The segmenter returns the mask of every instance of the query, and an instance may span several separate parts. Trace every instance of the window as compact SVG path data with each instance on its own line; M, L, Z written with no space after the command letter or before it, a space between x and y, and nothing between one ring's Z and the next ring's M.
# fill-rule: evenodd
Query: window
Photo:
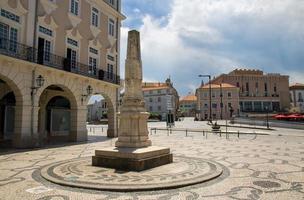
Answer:
M153 102L153 99L151 98L149 98L149 102Z
M18 30L15 28L11 27L10 30L10 38L9 36L10 41L9 46L10 44L10 51L16 52L17 50L18 33Z
M153 109L151 105L149 108L149 111L153 111Z
M70 62L71 60L71 66L72 68L76 68L77 58L77 52L75 50L71 50L71 57Z
M89 52L94 54L98 55L98 50L94 48L90 47L89 50Z
M161 102L161 97L158 97L158 102Z
M113 64L107 64L107 78L112 79L113 79Z
M228 98L231 98L232 95L231 92L228 92L227 94Z
M39 26L39 32L43 33L49 36L53 36L53 31L42 26Z
M5 17L6 18L19 23L20 21L20 17L6 10L2 9L1 10L1 16Z
M113 56L109 55L107 55L107 58L112 61L115 61L115 58Z
M151 90L150 89L149 94L153 94L153 91Z
M215 97L216 96L214 91L212 94L212 97Z
M115 28L115 23L113 19L109 19L108 26L109 35L114 36L115 34L114 35L115 30L114 26Z
M274 85L274 92L276 95L277 92L277 88L275 83Z
M109 3L112 5L114 5L114 0L109 0Z
M157 93L160 94L161 92L161 90L157 90Z
M70 8L70 12L77 16L78 16L79 12L79 0L71 0Z
M99 22L98 20L99 18L99 13L98 9L97 9L93 7L92 6L91 18L91 22L93 26L98 27L99 25L98 26Z
M246 96L249 96L249 84L250 83L246 82Z
M161 106L158 106L158 111L161 111Z
M228 106L229 109L230 107L231 109L232 105L229 101Z
M97 70L97 59L92 57L89 57L89 74L91 74L96 75L97 73L96 74Z
M67 41L67 43L72 45L76 47L78 47L78 42L77 41L70 38L68 38Z
M236 84L237 87L240 87L240 85L238 81Z
M205 102L204 107L207 108L208 106L207 102L206 104Z
M217 103L212 103L212 108L217 108Z
M268 91L267 83L264 83L264 92L266 97L268 94L267 90Z
M303 102L302 92L301 94L299 91L298 96L298 102Z
M45 40L44 51L44 60L49 62L50 60L51 46L51 42L47 40Z

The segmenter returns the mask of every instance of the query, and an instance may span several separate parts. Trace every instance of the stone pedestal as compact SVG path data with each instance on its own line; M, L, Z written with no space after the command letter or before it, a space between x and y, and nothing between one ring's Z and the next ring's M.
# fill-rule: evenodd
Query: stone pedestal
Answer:
M100 166L122 170L127 171L140 171L171 163L173 158L169 148L153 146L142 148L127 148L111 147L95 151L95 155L92 159L92 166Z
M116 147L107 148L95 151L95 156L92 157L92 165L118 169L132 171L140 171L151 168L170 163L172 162L172 155L169 148L151 146L152 144L151 140L149 140L147 122L149 115L146 111L145 106L142 89L142 66L140 50L140 43L139 32L132 30L134 31L129 31L128 38L127 56L125 70L125 93L122 102L121 111L118 115L120 122L118 133L118 139L115 144Z

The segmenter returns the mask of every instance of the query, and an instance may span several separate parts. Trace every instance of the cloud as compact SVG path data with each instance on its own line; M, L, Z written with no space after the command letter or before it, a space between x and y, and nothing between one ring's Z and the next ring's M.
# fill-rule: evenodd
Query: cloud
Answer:
M304 47L304 2L300 0L282 0L278 1L268 0L194 0L190 1L178 0L173 0L168 7L167 13L157 14L138 7L141 12L141 23L136 26L141 33L142 56L144 71L144 78L162 81L170 75L181 95L187 94L194 86L201 84L197 74L210 74L214 76L224 73L228 73L231 69L244 67L261 69L268 73L276 72L291 75L291 82L300 82L304 75ZM126 41L128 26L124 26L122 33L122 47L126 45ZM122 59L125 59L125 46L122 50ZM154 3L148 0L148 4Z

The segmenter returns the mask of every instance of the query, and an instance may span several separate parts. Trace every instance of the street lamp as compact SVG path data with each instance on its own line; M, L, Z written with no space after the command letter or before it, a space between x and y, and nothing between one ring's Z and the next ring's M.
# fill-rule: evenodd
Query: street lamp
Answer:
M211 106L212 108L211 103L211 75L198 75L198 77L208 77L209 81L209 121L212 122L212 117L211 116L212 110Z
M33 85L35 82L36 80L36 86L31 87L31 95L32 97L35 93L36 95L37 90L44 85L45 80L43 76L39 75L35 80L35 81L33 79Z
M222 88L222 84L220 84L220 115L221 121L223 118L223 99Z
M82 94L81 96L82 96L81 100L83 104L83 101L87 99L87 97L91 95L93 93L93 89L89 84L86 89L86 94Z
M268 130L269 128L269 119L268 110L268 106L265 106L266 114L266 126Z

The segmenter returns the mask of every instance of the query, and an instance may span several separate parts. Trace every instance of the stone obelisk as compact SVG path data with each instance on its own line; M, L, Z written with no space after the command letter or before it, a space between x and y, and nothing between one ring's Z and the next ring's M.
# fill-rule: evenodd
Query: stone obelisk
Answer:
M116 143L116 147L144 147L151 146L151 142L148 137L148 133L147 120L149 116L149 112L146 112L142 89L142 67L140 47L140 37L139 32L135 31L130 31L128 37L127 53L127 57L125 63L125 93L123 99L122 105L120 111L120 123L118 133L118 139Z
M146 112L142 89L142 68L140 44L140 35L138 31L134 30L128 32L127 56L125 64L125 91L119 115L120 119L118 134L118 139L115 144L115 147L111 147L95 150L95 156L92 157L92 165L131 171L140 171L151 168L170 163L174 160L169 148L165 147L152 146L152 143L148 136L147 120L150 114Z

